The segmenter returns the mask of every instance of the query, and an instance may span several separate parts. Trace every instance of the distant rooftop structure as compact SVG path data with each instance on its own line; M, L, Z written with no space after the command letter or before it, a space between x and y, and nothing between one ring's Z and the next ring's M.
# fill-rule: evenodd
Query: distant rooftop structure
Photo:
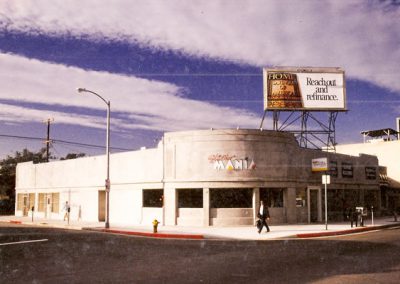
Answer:
M386 141L399 140L399 132L391 128L383 128L385 129L372 130L362 131L361 134L362 134L364 139L364 143L368 142L379 141ZM367 137L373 138L368 140L367 140Z

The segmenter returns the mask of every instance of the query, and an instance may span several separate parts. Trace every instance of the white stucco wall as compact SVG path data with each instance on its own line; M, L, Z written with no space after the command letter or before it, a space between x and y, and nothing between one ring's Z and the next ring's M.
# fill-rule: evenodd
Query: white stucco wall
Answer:
M111 155L110 168L111 189L110 194L110 223L129 225L143 224L150 225L155 218L166 225L171 225L246 224L254 224L255 210L258 205L260 189L284 189L284 207L270 209L276 223L297 222L296 190L321 185L321 173L312 173L311 168L311 159L326 156L337 162L339 172L342 163L351 163L354 168L354 178L332 177L331 188L341 190L379 190L379 181L365 179L365 166L378 168L377 157L350 153L354 156L324 152L300 148L292 134L272 131L227 129L229 130L209 130L166 133L158 148L114 154ZM81 221L99 221L99 195L104 195L106 172L106 157L104 155L41 164L23 163L17 165L16 194L36 192L36 201L35 208L38 208L38 193L59 193L60 213L47 214L46 218L63 219L62 207L68 200L71 206L71 218L77 220L81 210ZM210 192L214 189L238 189L253 190L253 205L248 208L210 208ZM177 191L183 189L203 189L203 208L178 208L178 198ZM163 189L164 208L143 208L143 190ZM214 167L214 161L220 161L227 165L229 161L246 161L247 167L231 169ZM46 212L37 212L39 217L44 217ZM252 160L257 166L250 167ZM100 203L103 208L105 203L103 199ZM19 215L23 213L17 210L15 214ZM231 158L217 158L222 156Z
M58 214L53 214L45 217L55 219L63 219L63 213L62 208L67 200L71 207L71 219L79 219L79 206L81 210L81 219L87 221L98 221L99 214L98 209L99 191L104 191L106 175L106 156L85 157L77 159L38 164L30 162L17 164L16 193L49 193L56 192L60 193L60 209ZM110 178L111 182L110 201L110 222L125 224L139 224L142 220L142 188L149 188L162 189L163 170L162 165L162 148L158 148L114 154L110 155ZM37 217L44 217L46 213L40 212L35 212ZM35 201L35 208L38 208L38 194ZM22 215L22 211L16 211L16 215Z
M393 141L378 141L363 143L352 144L336 145L336 152L351 155L366 154L373 155L377 156L379 161L379 165L387 167L387 173L389 177L400 183L400 140Z

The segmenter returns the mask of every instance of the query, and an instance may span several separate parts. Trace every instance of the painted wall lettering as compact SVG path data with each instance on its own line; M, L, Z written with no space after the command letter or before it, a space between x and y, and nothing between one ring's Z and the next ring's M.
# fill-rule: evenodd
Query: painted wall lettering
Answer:
M237 170L237 171L244 170L252 170L256 168L256 165L253 159L249 159L248 157L243 158L239 158L238 159L236 155L222 154L213 154L208 157L209 162L213 164L213 169L218 170L226 170L230 171Z

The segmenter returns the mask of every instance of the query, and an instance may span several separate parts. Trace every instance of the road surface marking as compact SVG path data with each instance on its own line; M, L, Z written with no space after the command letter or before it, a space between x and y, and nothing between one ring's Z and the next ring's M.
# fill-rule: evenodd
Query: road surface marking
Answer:
M0 243L0 246L10 245L19 244L31 243L38 242L44 242L49 240L47 239L41 239L37 240L33 240L23 241L14 242L4 243Z

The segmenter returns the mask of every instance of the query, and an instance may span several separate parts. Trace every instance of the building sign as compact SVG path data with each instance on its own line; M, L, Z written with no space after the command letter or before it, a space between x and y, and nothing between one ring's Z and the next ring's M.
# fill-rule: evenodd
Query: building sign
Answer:
M248 157L243 158L239 158L235 155L223 154L213 154L215 155L210 155L208 158L209 162L213 164L213 168L216 170L226 170L230 171L237 170L252 170L256 168L256 165L253 159L249 159Z
M317 159L312 159L312 172L328 171L328 159L326 158L315 158Z
M329 172L332 177L338 177L338 168L337 161L330 161L329 166Z
M345 88L344 71L337 68L294 68L290 69L264 69L264 110L333 110L342 111L346 110Z
M376 168L374 167L365 167L365 171L366 179L373 180L375 180L377 177Z
M347 163L343 162L342 165L342 177L347 178L353 178L353 165L351 163Z

